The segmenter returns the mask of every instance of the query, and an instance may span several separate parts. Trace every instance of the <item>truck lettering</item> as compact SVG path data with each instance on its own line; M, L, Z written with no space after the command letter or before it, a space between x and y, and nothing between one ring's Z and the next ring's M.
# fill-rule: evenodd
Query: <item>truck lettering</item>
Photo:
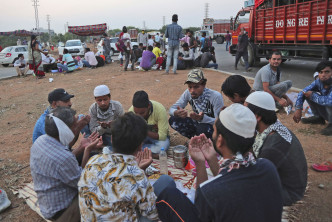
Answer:
M276 28L283 27L284 25L284 21L282 20L277 20L276 23Z
M324 24L324 16L317 16L317 25L322 24Z
M295 25L295 19L288 19L287 22L287 27L294 27Z
M332 24L332 15L328 15L328 24Z

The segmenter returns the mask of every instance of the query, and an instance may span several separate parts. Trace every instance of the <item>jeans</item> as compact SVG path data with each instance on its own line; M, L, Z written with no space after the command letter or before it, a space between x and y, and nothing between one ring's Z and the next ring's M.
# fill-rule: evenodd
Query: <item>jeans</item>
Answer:
M83 64L87 67L89 68L93 67L97 67L95 66L90 65L88 61L84 60L82 60Z
M242 52L237 51L236 53L235 66L236 68L237 66L237 65L241 57L242 56L245 63L245 65L246 71L249 67L248 60L248 51L246 50Z
M292 82L291 80L288 80L281 82L277 84L270 86L269 85L269 89L277 96L280 97L280 98L286 94L288 90L292 87Z
M212 138L213 131L213 127L211 124L205 123L200 123L188 117L184 118L179 117L171 116L169 120L169 123L171 127L182 135L190 139L194 136L197 136L203 133L205 134L207 138Z
M63 71L68 72L68 68L67 65L66 65L59 63L58 62L57 67L62 69Z
M230 45L231 45L231 41L226 41L226 50L227 52Z
M167 53L166 70L167 74L169 72L169 68L171 63L172 56L173 58L173 72L176 73L178 57L179 49L179 45L175 45L177 46L169 46L168 49Z
M160 140L156 140L149 137L146 137L144 141L143 142L142 149L146 148L146 147L150 149L154 154L159 154L162 147L163 148L164 148L166 152L170 145L170 139L168 136L165 141Z
M327 106L323 106L314 102L309 99L306 99L312 111L315 116L319 116L323 118L331 124L332 124L332 107Z
M211 68L218 69L218 64L216 63L208 63L205 68Z

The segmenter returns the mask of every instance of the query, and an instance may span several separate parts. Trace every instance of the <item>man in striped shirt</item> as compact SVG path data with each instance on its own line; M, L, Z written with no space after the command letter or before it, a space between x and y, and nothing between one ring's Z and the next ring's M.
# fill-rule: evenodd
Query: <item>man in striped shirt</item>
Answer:
M180 39L183 37L182 28L181 26L177 24L178 19L178 15L174 14L172 17L172 24L168 25L165 32L165 37L168 38L167 60L166 65L166 70L165 74L169 74L169 69L171 62L172 56L173 58L173 73L176 74L178 56Z

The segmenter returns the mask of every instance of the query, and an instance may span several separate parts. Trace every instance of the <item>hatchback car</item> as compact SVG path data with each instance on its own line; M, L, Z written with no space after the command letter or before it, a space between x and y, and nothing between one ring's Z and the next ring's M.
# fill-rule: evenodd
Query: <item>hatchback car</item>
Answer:
M17 58L19 54L23 54L26 61L27 59L28 61L28 50L26 45L22 45L18 46L10 46L3 49L0 53L0 64L1 64L5 67L7 67L14 62L15 58Z

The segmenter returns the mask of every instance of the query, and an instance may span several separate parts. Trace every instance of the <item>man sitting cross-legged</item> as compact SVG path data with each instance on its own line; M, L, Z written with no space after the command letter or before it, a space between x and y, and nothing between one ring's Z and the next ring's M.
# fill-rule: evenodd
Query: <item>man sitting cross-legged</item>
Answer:
M133 112L138 115L142 117L147 121L148 127L148 132L147 136L143 142L143 148L148 147L152 152L153 158L158 158L161 148L168 149L170 144L168 125L167 114L166 110L162 104L155 101L149 100L148 94L144 91L138 91L133 95L132 105L129 110L129 112Z
M207 80L204 76L203 72L198 69L194 69L189 72L188 77L185 83L188 85L188 89L184 92L176 103L170 108L169 112L171 116L169 120L169 123L172 128L177 131L182 135L188 138L204 133L208 138L212 138L213 128L213 124L218 113L224 105L222 95L218 92L214 90L209 89L205 87ZM188 112L184 109L188 103L192 106L193 111L188 116Z
M189 152L191 157L195 162L197 173L197 186L194 206L183 193L176 188L174 182L170 180L163 190L157 189L155 191L158 197L156 206L158 210L159 218L163 221L240 221L281 222L282 207L281 184L275 167L269 160L263 159L259 159L255 160L254 156L249 152L254 142L254 138L256 123L255 115L246 107L240 104L233 104L220 112L219 117L215 122L212 142L203 134L192 138L189 144ZM209 180L207 174L205 163L207 161L215 177ZM224 158L219 165L216 152L220 154Z
M278 171L282 186L282 196L284 205L290 205L303 198L307 183L307 164L302 145L295 135L278 120L275 111L275 103L273 97L269 94L265 92L261 92L254 92L247 97L245 104L255 115L257 119L257 126L256 128L258 132L253 147L253 151L257 158L265 158L273 162Z
M144 171L152 162L151 150L145 149L142 153L142 141L146 138L148 129L146 122L143 118L131 112L129 112L113 121L111 126L113 153L105 146L103 153L92 157L87 164L78 183L79 191L79 203L82 221L138 221L142 216L146 219L154 220L158 219L158 216L155 204L156 198L151 185L148 179L145 175Z
M42 215L47 219L54 221L69 221L73 222L80 221L80 217L77 194L78 194L77 184L81 174L81 168L78 163L74 154L68 148L69 143L74 139L78 121L75 115L75 111L67 107L58 107L45 117L45 128L46 134L39 137L34 143L31 148L30 155L30 167L34 185L34 189L37 195L39 205ZM98 139L98 135L94 134L89 138L82 139L79 147L75 149L80 152L84 152L82 163L83 168L88 160L92 151L96 149L101 148L102 144L101 138Z

